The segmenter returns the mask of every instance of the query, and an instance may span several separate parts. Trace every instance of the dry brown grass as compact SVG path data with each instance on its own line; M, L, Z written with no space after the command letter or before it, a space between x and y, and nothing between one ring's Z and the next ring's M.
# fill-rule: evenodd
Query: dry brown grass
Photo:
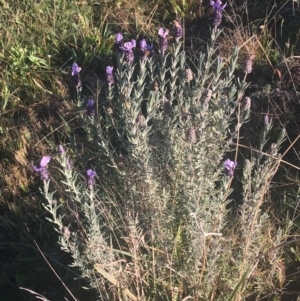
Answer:
M294 92L299 92L300 90L300 57L298 56L294 56L283 60L279 65L278 69L280 70L280 74L282 83L284 85L285 89L290 89L296 91Z
M149 37L157 36L156 27L160 25L155 23L155 17L158 12L158 6L156 2L152 1L148 2L146 6L142 3L143 1L139 0L127 1L121 0L107 7L105 19L111 24L117 28L123 33L130 36L137 33L138 31L138 35Z
M258 37L253 35L249 34L246 28L241 28L237 29L224 29L223 35L219 39L218 43L220 50L220 54L223 58L227 59L231 56L233 47L238 46L240 50L239 55L239 64L242 64L247 57L252 56L258 59L261 55L261 48L258 42Z

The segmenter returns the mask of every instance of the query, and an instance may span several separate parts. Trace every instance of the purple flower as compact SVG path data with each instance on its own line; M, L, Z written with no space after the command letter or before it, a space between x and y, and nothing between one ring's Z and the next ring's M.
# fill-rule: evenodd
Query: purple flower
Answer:
M123 35L121 33L117 33L115 37L115 43L114 45L115 51L120 52L121 52L120 47L121 46L123 45Z
M106 69L106 74L112 74L113 68L113 66L107 66Z
M174 20L173 23L173 35L176 41L180 41L178 40L183 37L183 31L182 27L179 23L178 21Z
M166 38L168 36L169 30L167 29L165 29L161 27L158 32L158 35L161 37Z
M211 0L210 3L214 10L222 10L220 11L224 10L227 5L227 4L226 2L223 6L221 5L222 3L220 0L214 1Z
M78 66L77 63L74 62L72 66L72 70L71 75L73 75L71 76L78 75L81 70L81 67Z
M232 177L234 173L235 167L237 166L237 162L236 161L232 161L229 159L227 159L226 161L225 159L224 166L226 173L227 176Z
M140 42L140 47L142 52L153 50L153 44L149 45L148 46L145 39L142 39Z
M225 8L227 4L226 2L223 6L221 4L223 3L219 0L215 1L210 0L212 1L210 3L214 10L214 15L213 24L215 28L219 26L221 24L222 18L222 12Z
M123 35L121 33L117 33L115 38L115 42L119 44L121 43L123 39Z
M112 72L113 72L113 68L112 66L108 66L106 67L106 71L107 81L108 85L110 85L114 83L114 78Z
M87 183L89 186L93 186L95 184L95 180L96 172L90 169L88 170L87 171Z
M266 114L264 117L264 123L266 126L270 126L272 122L272 118L268 118L270 117Z
M36 172L39 172L42 179L42 180L46 180L45 181L49 179L49 174L47 168L47 166L51 159L51 156L43 156L40 162L40 167L35 166L33 167Z
M121 50L125 52L129 52L132 51L132 47L133 49L136 45L136 41L135 40L131 40L130 42L123 43L125 44L121 47L120 48Z
M87 113L89 117L94 117L95 113L95 108L94 101L93 99L89 99L87 105Z
M58 149L60 154L63 155L65 154L65 150L63 146L64 145L59 145Z
M120 46L119 49L123 51L125 54L125 58L126 62L131 63L132 63L134 59L133 48L136 47L136 42L133 38L130 42L127 42L122 45L124 46Z
M255 57L251 56L248 56L246 60L244 62L243 67L243 71L247 74L251 73L253 68L253 58Z
M168 29L164 30L163 28L160 28L158 32L159 37L160 36L159 40L159 44L161 52L163 52L167 50L168 46L168 40L167 38L169 31Z
M72 66L72 70L71 74L73 83L74 85L77 89L81 87L81 78L79 72L80 74L81 69L82 68L78 66L77 63L74 62Z
M131 40L132 47L136 47L136 40L134 39Z
M140 42L141 56L142 60L145 60L153 55L153 44L149 45L148 46L145 39L142 39Z
M142 39L140 42L140 47L143 52L147 50L147 44L145 39Z
M35 171L39 171L38 172L43 168L47 167L47 166L51 159L51 156L43 156L40 162L40 167L38 167L34 166Z

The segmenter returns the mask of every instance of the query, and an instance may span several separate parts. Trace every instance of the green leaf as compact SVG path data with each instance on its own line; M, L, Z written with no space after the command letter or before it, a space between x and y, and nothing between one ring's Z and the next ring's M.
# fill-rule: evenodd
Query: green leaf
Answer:
M226 301L233 301L237 293L242 285L244 285L245 280L248 273L249 272L246 272L241 279L234 289L229 297Z

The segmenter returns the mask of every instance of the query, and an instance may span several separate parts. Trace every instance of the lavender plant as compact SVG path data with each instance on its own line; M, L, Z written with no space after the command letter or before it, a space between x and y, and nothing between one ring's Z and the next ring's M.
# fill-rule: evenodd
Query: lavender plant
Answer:
M276 249L267 256L259 256L285 239L286 229L277 229L270 221L263 205L264 197L280 161L279 149L284 137L284 130L273 146L271 156L264 149L271 123L263 127L261 144L256 157L248 158L243 165L242 160L230 152L239 142L240 129L250 117L251 101L242 102L244 91L248 84L234 77L239 48L234 49L229 64L225 65L218 56L214 45L220 33L216 28L212 31L211 44L205 53L200 53L194 64L198 68L192 72L179 39L182 35L177 25L178 34L174 45L169 49L166 41L168 30L160 29L160 53L147 59L133 57L134 40L122 44L123 36L118 33L116 41L118 56L117 68L107 67L107 101L112 109L97 115L94 121L95 137L91 149L95 170L91 168L81 171L70 167L67 152L61 147L56 160L61 172L67 206L57 205L52 187L51 177L44 178L43 194L47 202L44 207L51 213L51 219L60 235L59 242L63 250L72 253L75 266L80 268L82 275L99 294L99 300L181 300L191 298L195 300L240 300L242 296L252 294L254 283L260 294L276 286L276 267L271 264L280 257L280 250ZM240 205L236 214L229 209L233 190L237 190ZM88 101L87 115L94 111L94 102ZM140 44L142 51L148 49L144 40ZM217 10L225 9L216 0ZM271 226L273 235L265 234Z

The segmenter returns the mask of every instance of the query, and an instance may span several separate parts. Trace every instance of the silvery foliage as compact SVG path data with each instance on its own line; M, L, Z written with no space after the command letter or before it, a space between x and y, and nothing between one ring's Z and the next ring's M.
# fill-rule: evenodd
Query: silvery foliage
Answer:
M87 125L91 139L93 159L98 176L95 185L87 185L85 177L74 168L68 168L69 157L66 152L57 157L63 179L64 194L62 203L55 201L55 192L50 192L51 179L44 182L44 195L47 201L45 207L51 214L51 219L60 235L59 242L63 250L72 253L75 266L79 267L82 274L99 293L99 300L112 300L114 294L123 300L150 300L158 298L162 300L181 300L189 295L195 300L223 300L230 295L241 279L251 280L254 272L260 269L262 260L266 263L268 258L259 257L267 248L281 242L285 231L273 229L274 237L267 236L268 215L260 209L273 175L278 167L279 147L284 138L283 131L269 156L263 150L271 127L266 125L262 130L261 147L245 163L244 168L239 157L235 177L228 177L224 170L223 163L228 153L234 160L234 153L241 128L250 117L250 109L241 106L246 83L235 77L239 48L234 49L230 61L224 62L217 56L215 43L221 31L213 30L211 44L205 53L198 53L191 64L192 59L188 60L180 42L176 42L171 49L146 60L140 60L135 64L126 62L119 52L114 84L109 85L103 109ZM233 214L230 210L231 194L235 188L240 189L238 213ZM277 272L271 267L267 275L270 285ZM257 278L258 290L267 289L263 279ZM186 80L186 68L192 68L193 76ZM276 256L272 260L280 259L280 251L276 250ZM240 291L247 290L247 284L240 285Z

